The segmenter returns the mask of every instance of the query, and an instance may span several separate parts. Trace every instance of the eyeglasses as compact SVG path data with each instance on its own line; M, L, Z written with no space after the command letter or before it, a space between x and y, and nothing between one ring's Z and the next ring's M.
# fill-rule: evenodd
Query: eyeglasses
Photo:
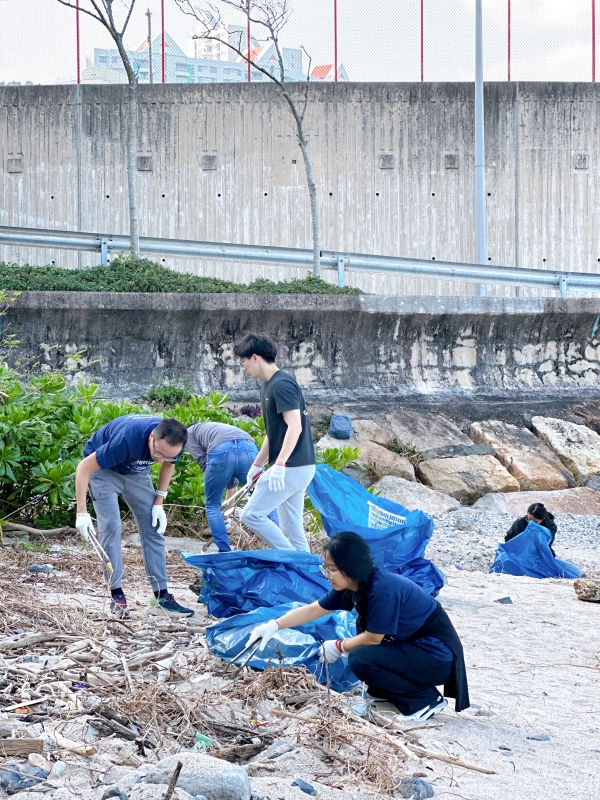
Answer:
M154 444L154 439L153 442L153 448L154 456L157 456L163 460L168 463L176 463L181 454L182 450L177 456L173 457L167 456L160 451Z
M322 574L327 577L340 572L340 570L333 568L331 568L321 564L320 566L319 564L319 569Z

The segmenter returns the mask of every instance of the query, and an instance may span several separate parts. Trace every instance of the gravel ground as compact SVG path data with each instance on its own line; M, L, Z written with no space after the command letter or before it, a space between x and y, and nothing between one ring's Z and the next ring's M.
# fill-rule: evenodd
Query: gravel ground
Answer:
M441 568L455 566L471 571L488 572L493 561L498 544L504 541L504 536L516 518L512 515L469 509L458 510L434 517L434 532L425 555ZM600 577L600 516L557 514L555 518L558 529L554 546L556 555L577 565L590 577Z

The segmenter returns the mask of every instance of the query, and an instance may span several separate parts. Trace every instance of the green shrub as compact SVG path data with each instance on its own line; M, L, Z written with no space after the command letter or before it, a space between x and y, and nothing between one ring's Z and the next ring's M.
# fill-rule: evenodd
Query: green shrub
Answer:
M264 279L258 279L249 285L173 271L148 259L135 260L125 254L115 258L106 266L72 270L54 266L37 266L0 263L0 290L71 291L155 292L191 293L252 293L285 294L296 293L319 294L361 294L360 290L347 287L341 288L310 276L301 280L274 282Z
M151 405L154 410L166 410L187 400L189 400L193 397L193 393L190 388L174 384L166 384L152 387L142 399Z

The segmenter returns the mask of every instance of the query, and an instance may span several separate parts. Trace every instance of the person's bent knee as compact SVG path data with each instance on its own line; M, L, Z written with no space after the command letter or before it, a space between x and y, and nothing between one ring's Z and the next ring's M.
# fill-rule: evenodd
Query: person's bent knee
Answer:
M253 509L247 505L241 513L241 522L248 527L252 529L266 519L268 517L258 509Z
M351 671L361 680L366 680L366 676L369 671L369 661L365 652L366 647L358 647L349 652L348 661Z

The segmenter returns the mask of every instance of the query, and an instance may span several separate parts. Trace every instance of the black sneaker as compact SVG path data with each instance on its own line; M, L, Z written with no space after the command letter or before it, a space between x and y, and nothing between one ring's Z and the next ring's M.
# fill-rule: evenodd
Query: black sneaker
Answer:
M175 617L193 617L195 612L191 609L179 605L171 593L166 593L163 597L159 598L152 597L150 601L150 613L157 616L165 615Z
M110 604L110 611L119 619L129 619L130 615L127 609L127 601L123 592L121 592L112 596Z

